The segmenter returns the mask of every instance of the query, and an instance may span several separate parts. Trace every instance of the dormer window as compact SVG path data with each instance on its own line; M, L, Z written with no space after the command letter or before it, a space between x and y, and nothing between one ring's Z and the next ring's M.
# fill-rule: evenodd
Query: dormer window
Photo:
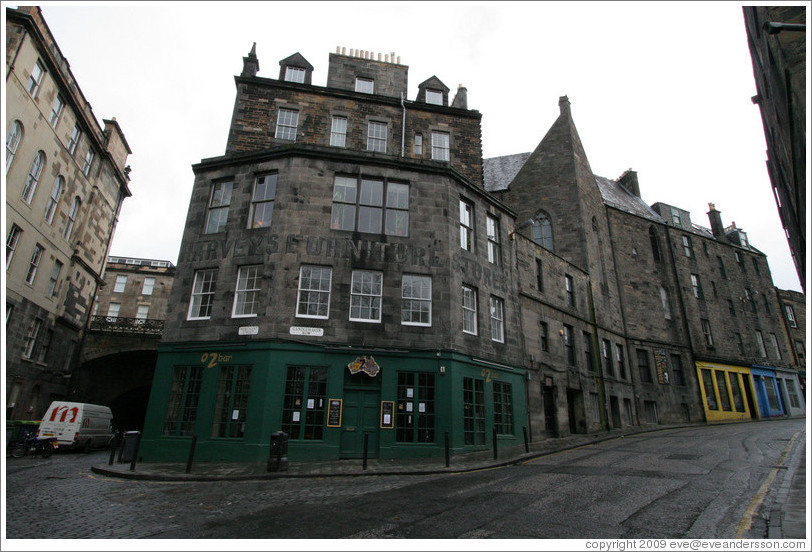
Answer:
M426 103L430 104L439 105L443 105L443 95L442 91L438 90L431 89L427 89L425 99Z
M304 68L288 66L286 69L285 76L284 80L290 82L301 83L305 83L305 77L306 71Z
M374 80L365 78L357 77L355 83L355 91L363 93L372 94L374 93Z

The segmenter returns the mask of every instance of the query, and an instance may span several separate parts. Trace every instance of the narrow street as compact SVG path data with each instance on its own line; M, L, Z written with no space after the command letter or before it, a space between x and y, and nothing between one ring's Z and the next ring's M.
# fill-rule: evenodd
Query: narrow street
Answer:
M174 483L113 479L92 474L89 467L107 462L107 453L59 454L47 460L38 458L6 459L7 487L6 538L54 538L281 539L386 538L424 539L447 538L575 539L606 538L765 538L770 509L787 470L774 468L805 441L803 419L788 419L764 422L683 428L639 434L540 457L522 464L459 474L341 477L263 481L231 481ZM753 500L772 471L776 471L763 500Z

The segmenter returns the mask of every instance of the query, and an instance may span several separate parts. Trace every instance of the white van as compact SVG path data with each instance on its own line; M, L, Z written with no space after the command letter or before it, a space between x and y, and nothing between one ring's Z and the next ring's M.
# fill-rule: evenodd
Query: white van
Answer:
M112 421L112 413L109 407L91 404L60 401L53 401L49 407L40 424L37 436L41 438L57 437L59 448L65 447L85 451L95 448L107 448L113 436Z

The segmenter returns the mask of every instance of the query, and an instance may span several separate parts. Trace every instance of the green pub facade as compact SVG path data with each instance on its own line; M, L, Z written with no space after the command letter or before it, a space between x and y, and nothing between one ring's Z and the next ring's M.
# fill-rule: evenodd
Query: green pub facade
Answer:
M288 434L288 457L293 461L362 458L365 447L369 458L443 457L447 441L452 454L491 450L495 437L499 448L521 446L528 426L527 397L528 371L522 367L515 248L507 233L514 227L514 213L484 190L482 171L480 113L467 108L466 90L460 87L451 103L447 87L434 76L421 84L415 101L406 101L407 67L392 59L375 59L366 52L331 53L326 87L311 85L312 66L298 53L281 61L279 79L256 77L259 64L253 48L236 80L237 96L225 155L196 163L193 189L167 317L139 454L143 461L183 461L188 457L192 436L196 436L195 460L265 461L274 431Z

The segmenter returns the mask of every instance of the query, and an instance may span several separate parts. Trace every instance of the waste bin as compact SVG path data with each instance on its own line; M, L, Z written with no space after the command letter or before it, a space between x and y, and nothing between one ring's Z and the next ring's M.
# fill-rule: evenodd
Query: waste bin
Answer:
M288 467L287 451L288 443L288 436L286 432L278 431L271 434L270 452L267 467L267 471L286 471Z
M141 431L126 431L123 436L123 440L118 460L120 462L131 462L137 453L138 446L140 439Z

